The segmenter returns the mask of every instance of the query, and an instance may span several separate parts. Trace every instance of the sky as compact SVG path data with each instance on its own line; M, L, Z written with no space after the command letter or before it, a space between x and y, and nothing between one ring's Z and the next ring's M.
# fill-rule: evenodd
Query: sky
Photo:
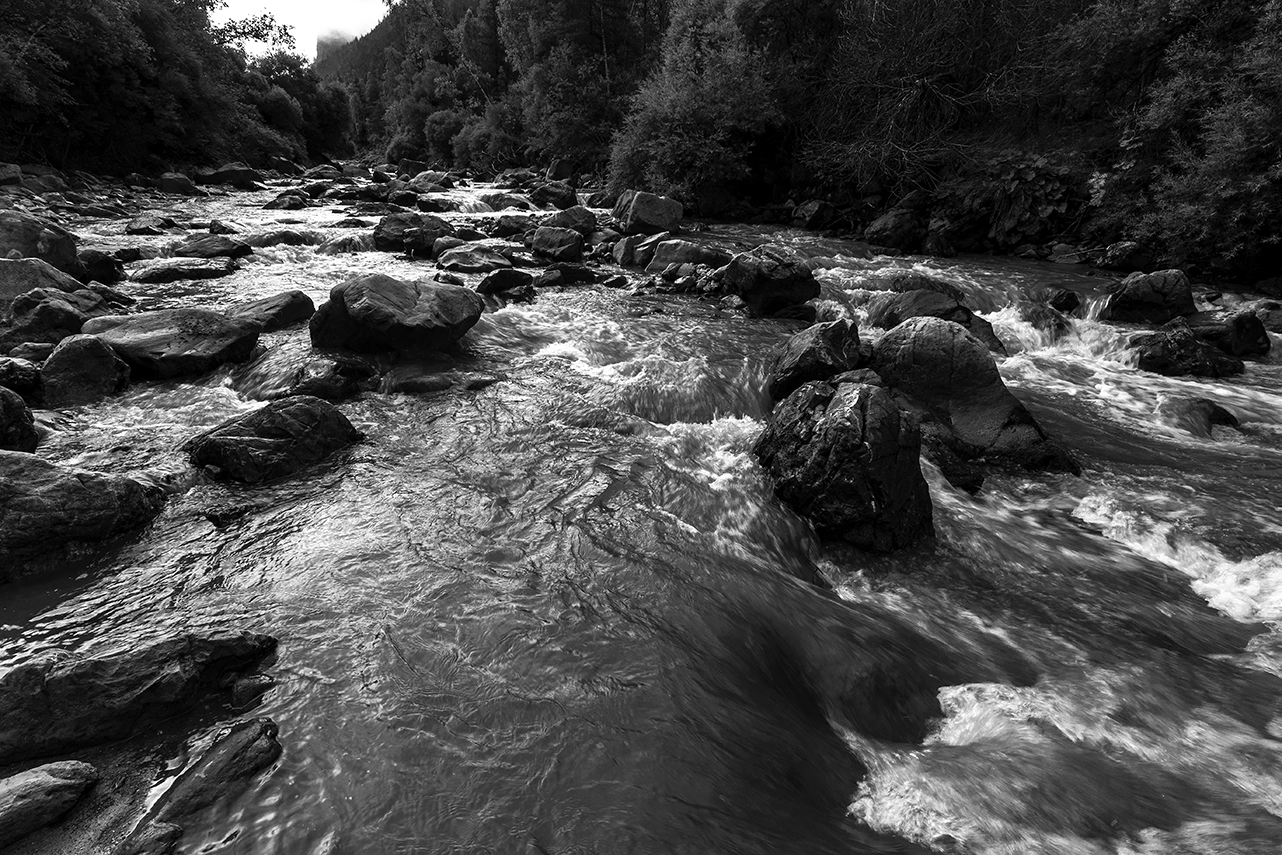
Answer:
M317 37L332 31L340 31L354 37L365 33L372 29L384 15L387 7L384 0L226 0L227 6L212 16L216 23L245 18L265 12L271 13L278 22L291 28L296 41L296 52L314 59ZM248 44L247 48L250 53L262 52L262 45Z

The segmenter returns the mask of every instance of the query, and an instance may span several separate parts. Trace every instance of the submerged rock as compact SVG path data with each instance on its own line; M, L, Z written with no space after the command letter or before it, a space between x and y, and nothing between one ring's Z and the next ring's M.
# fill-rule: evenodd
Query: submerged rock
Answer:
M236 723L221 733L195 764L183 771L154 807L150 820L167 823L182 819L226 799L245 786L249 779L274 763L282 753L276 722L267 717Z
M310 352L301 354L281 347L274 347L232 375L232 386L238 393L259 400L270 401L300 395L310 395L335 403L354 396L367 388L378 373L377 367L364 358L341 354L329 354Z
M79 334L63 339L40 369L44 394L44 404L51 409L87 405L123 391L129 386L130 370L109 345L92 335Z
M848 319L813 325L790 338L774 362L770 374L769 394L774 401L781 401L802 385L811 381L826 380L834 376L860 367L862 360L858 327Z
M338 450L360 440L362 436L333 405L316 397L301 395L272 402L260 409L235 418L189 441L184 447L194 465L214 468L219 477L253 484L285 476L323 459Z
M249 325L262 332L276 331L307 320L316 312L314 301L305 293L297 289L249 302L234 305L227 310L227 316L236 321Z
M1182 317L1163 325L1157 332L1140 336L1133 340L1130 346L1135 354L1137 367L1143 370L1170 376L1195 376L1216 378L1243 374L1245 367L1242 360L1200 340Z
M1164 323L1177 317L1194 314L1196 310L1188 277L1181 270L1173 269L1149 274L1134 273L1126 277L1109 297L1099 316L1101 320L1120 322L1151 323Z
M882 552L905 547L932 533L932 506L928 488L920 468L920 434L914 421L902 415L892 399L882 388L856 383L841 383L835 386L819 381L802 385L775 409L753 451L774 482L776 496L811 521L822 535L841 538L861 548Z
M91 764L73 761L62 761L37 767L0 780L0 848L6 847L37 830L53 824L74 807L88 789L99 780L98 772Z
M800 255L785 246L775 245L763 245L749 252L739 254L722 270L722 286L726 292L738 296L755 314L770 315L820 296L820 286Z
M33 415L21 396L9 388L0 387L0 450L24 452L34 452L39 444L39 435L35 429Z
M1238 419L1230 412L1215 402L1204 398L1164 397L1159 402L1155 410L1155 416L1163 423L1186 431L1196 437L1210 438L1213 426L1239 427Z
M204 309L180 308L96 318L85 324L83 331L97 336L110 345L140 377L166 379L201 374L228 362L243 362L250 358L258 341L258 331L252 326Z
M0 764L50 756L127 738L164 720L214 701L229 702L235 675L257 669L276 649L276 639L261 634L215 630L202 634L186 633L143 643L123 651L83 656L53 650L0 674Z
M344 282L332 289L329 301L322 305L309 324L314 346L367 352L394 351L410 354L443 350L463 336L480 318L484 305L481 296L467 287L429 282L408 283L382 274L370 274Z

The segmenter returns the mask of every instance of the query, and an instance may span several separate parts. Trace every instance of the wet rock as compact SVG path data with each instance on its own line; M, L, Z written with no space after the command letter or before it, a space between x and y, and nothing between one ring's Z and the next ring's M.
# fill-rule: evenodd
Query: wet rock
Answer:
M306 191L299 188L293 188L283 191L263 206L265 210L301 210L310 206L310 196Z
M0 780L0 848L5 848L33 832L56 822L76 805L87 790L99 780L99 774L93 766L83 762L63 761L37 767Z
M1232 413L1213 401L1203 398L1163 397L1158 404L1154 413L1162 423L1184 430L1196 437L1211 438L1213 426L1239 427L1239 421Z
M811 200L797 206L792 213L793 225L809 229L820 229L828 227L836 217L838 210L830 203L823 200Z
M871 245L893 248L905 252L916 252L920 250L927 233L927 221L917 210L896 207L878 217L865 229L864 240Z
M125 277L123 265L118 258L103 251L92 249L79 251L78 256L85 269L87 279L106 284L122 281Z
M66 274L78 279L84 277L84 270L77 256L76 241L72 234L60 226L38 217L18 211L0 209L0 258L9 258L15 251L20 258L39 258Z
M321 234L311 231L302 231L291 229L279 229L266 232L252 234L244 238L244 242L254 248L265 248L279 245L296 246L316 246L324 242L324 238Z
M176 172L164 172L156 181L156 189L167 194L190 196L203 196L208 194L198 188L190 178L184 174Z
M1107 247L1097 266L1103 269L1129 273L1134 272L1140 272L1151 268L1155 261L1153 254L1137 242L1131 241L1122 241L1111 244Z
M585 207L579 205L562 210L543 221L542 226L574 230L586 237L597 229L597 219L595 214Z
M17 392L5 387L0 387L0 450L24 452L34 452L39 445L39 435L35 429L33 415L21 396Z
M477 287L477 292L484 295L497 294L528 287L532 284L534 277L526 271L510 268L494 271L483 278Z
M73 292L83 288L79 281L40 259L0 259L0 314L7 310L15 298L34 289L51 289L68 292Z
M227 362L243 362L250 358L258 338L258 331L251 326L204 309L182 308L146 312L133 315L117 315L92 319L83 327L83 332L96 335L112 347L138 377L168 379L205 373Z
M329 299L310 320L312 343L318 347L370 352L397 351L404 353L431 352L445 349L464 335L480 318L484 303L479 294L465 287L429 282L407 283L378 273L348 280L332 289Z
M1078 473L1081 469L1064 448L1047 437L1030 413L1007 389L986 346L958 324L932 317L919 317L906 321L888 332L876 346L873 368L905 407L922 415L924 444L949 476L948 459L1012 462L1026 469Z
M892 398L881 388L849 382L834 386L824 382L811 382L801 386L776 407L753 451L774 482L776 496L813 523L821 535L843 539L861 548L883 552L905 547L932 533L932 503L920 466L921 438L915 422L901 414Z
M616 242L612 249L612 255L616 263L622 266L632 266L636 264L636 252L638 247L645 239L644 235L624 237Z
M17 393L29 407L37 407L43 403L43 388L41 383L39 366L34 362L24 358L12 357L0 357L0 387L9 389Z
M150 819L161 823L175 822L213 805L224 801L244 787L249 779L276 762L282 752L276 723L267 717L236 723L217 736L214 742L195 764L183 771L154 807Z
M674 231L678 228L684 213L681 203L675 200L642 191L627 190L621 195L612 212L624 235L644 234L654 234Z
M600 278L596 271L584 264L573 262L553 262L547 266L538 279L542 279L543 274L557 274L559 278L559 284L589 284L597 282ZM536 278L535 285L540 283Z
M820 286L800 255L787 247L779 245L763 245L749 252L738 254L723 270L721 284L726 293L740 297L754 314L769 315L819 296Z
M78 334L62 340L40 369L45 406L52 409L87 405L125 390L129 386L130 369L105 342L92 335Z
M240 258L250 254L254 251L247 243L220 235L195 236L177 244L170 249L173 256L204 259L221 258Z
M535 205L540 206L552 205L561 210L568 209L578 204L575 190L568 184L561 181L549 181L537 185L530 191L530 199Z
M945 279L916 271L896 268L891 268L873 273L861 286L866 289L876 291L890 291L900 293L916 291L931 291L946 295L960 303L965 301L967 295L963 290L953 283Z
M360 440L362 436L341 412L328 402L316 397L301 395L273 401L260 409L232 419L213 429L190 440L184 447L195 466L211 467L218 477L250 484L281 478L322 460L334 452Z
M488 247L465 243L442 252L438 260L438 265L445 270L466 273L485 273L512 266L509 259Z
M497 238L508 238L522 236L536 228L538 224L533 217L512 215L504 215L496 220L491 227L490 236Z
M1130 346L1135 355L1137 368L1169 376L1195 376L1216 378L1243 374L1245 367L1241 359L1227 354L1217 348L1198 339L1185 319L1177 318L1162 326L1157 332L1140 336L1131 341Z
M496 211L508 209L530 210L534 207L530 200L522 196L510 193L497 192L480 194L479 200Z
M653 257L646 268L646 273L659 273L674 264L701 264L713 268L723 267L732 260L734 254L724 249L679 239L664 240L656 246Z
M1079 294L1070 290L1057 288L1051 291L1047 302L1050 307L1066 315L1075 312L1081 305L1081 299Z
M1193 315L1196 310L1188 277L1182 271L1173 269L1149 274L1135 273L1126 277L1115 292L1110 295L1100 314L1100 319L1108 321L1161 324L1180 316Z
M311 351L301 354L279 346L272 348L233 374L231 387L246 397L267 401L302 395L312 396L336 403L350 398L371 387L378 373L377 367L365 359L346 354L328 354Z
M262 174L242 162L233 162L224 165L215 170L203 171L197 174L196 179L199 184L230 185L243 190L255 190L265 180Z
M237 263L229 258L161 258L142 262L129 273L131 281L146 284L165 284L180 281L200 280L225 277L239 270Z
M251 326L261 332L268 332L282 329L307 320L315 313L315 304L305 292L293 290L257 300L231 306L226 313L231 319Z
M557 261L575 262L582 258L585 241L581 233L572 229L541 226L534 233L531 248L535 255Z
M35 342L54 344L81 331L85 323L94 318L108 315L111 311L103 299L94 292L83 290L72 293L44 288L28 291L14 299L0 327L0 348L11 348L22 343Z
M858 327L850 320L839 320L812 326L791 337L775 360L770 373L769 395L774 401L781 401L802 385L809 382L829 379L839 374L859 368L862 360Z
M397 169L398 175L412 177L427 171L431 168L429 163L409 158L400 159Z
M987 346L990 351L1006 355L1006 349L995 333L990 322L978 316L952 296L935 291L918 290L877 295L867 305L868 321L870 325L884 329L892 329L904 321L916 317L935 317L959 324Z
M373 236L375 249L382 251L412 251L415 247L425 255L429 252L437 238L453 234L455 228L446 221L428 214L404 213L397 213L382 217L375 228ZM412 240L407 244L407 233L411 230L417 230L410 236Z
M1272 348L1267 328L1254 312L1241 312L1236 314L1221 315L1203 314L1190 316L1186 319L1189 327L1197 338L1217 348L1227 354L1238 357L1261 356L1267 355Z
M231 697L231 676L257 669L276 649L276 640L266 635L215 629L202 634L186 633L141 643L123 651L81 656L54 650L0 674L0 764L69 752L129 737L164 720L216 701L226 703Z
M318 246L316 252L320 254L334 255L346 253L365 252L374 250L373 236L362 234L348 234L329 239Z
M176 227L175 221L171 218L150 214L146 214L133 219L126 225L125 234L135 236L156 236L165 234L167 230Z

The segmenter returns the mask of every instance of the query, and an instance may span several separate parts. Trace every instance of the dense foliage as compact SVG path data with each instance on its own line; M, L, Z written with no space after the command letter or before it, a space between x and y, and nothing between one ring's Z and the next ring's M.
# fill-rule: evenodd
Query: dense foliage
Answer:
M250 63L240 46L251 39L291 47L293 39L266 14L217 26L209 19L220 0L8 0L0 24L0 160L47 161L57 165L118 172L236 159L261 162L271 155L300 157L345 152L350 121L346 93L338 83L322 81L301 59L282 52Z

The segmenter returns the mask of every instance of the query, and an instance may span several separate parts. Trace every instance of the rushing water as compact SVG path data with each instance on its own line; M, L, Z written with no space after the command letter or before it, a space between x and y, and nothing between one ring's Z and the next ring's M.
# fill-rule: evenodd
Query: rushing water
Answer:
M260 405L234 391L235 368L189 383L145 383L96 406L45 414L45 457L91 469L146 472L176 488L167 510L151 528L4 589L0 604L1 667L50 645L79 650L147 638L164 629L222 624L268 631L281 639L276 685L258 712L279 722L285 757L250 790L189 826L182 853L867 853L1278 853L1282 843L1282 359L1249 364L1246 376L1222 382L1157 377L1127 365L1124 330L1082 319L1056 340L1021 319L1019 300L1051 285L1091 294L1099 280L1053 265L974 258L946 262L848 258L841 243L794 232L720 228L708 236L743 245L781 239L825 259L823 312L851 313L852 295L878 267L914 264L956 281L993 323L1012 355L998 361L1007 385L1083 463L1083 477L993 475L976 498L954 490L926 463L938 530L935 542L887 557L820 544L807 524L777 503L750 451L768 407L763 390L772 352L796 325L744 317L695 300L577 285L484 315L455 368L503 378L485 388L420 395L369 393L341 406L368 440L324 465L275 485L248 488L193 481L178 446L194 433ZM233 277L183 286L124 286L145 308L224 305L299 287L318 300L351 274L429 275L435 267L379 253L320 255L310 246L259 249ZM264 212L265 193L181 203L178 219L224 218L258 231L290 219L332 237L342 209ZM1154 415L1168 396L1211 397L1238 415L1242 427L1198 438ZM125 238L121 221L73 223L87 246L166 245L170 238ZM264 343L302 356L308 335L300 328L264 336Z

